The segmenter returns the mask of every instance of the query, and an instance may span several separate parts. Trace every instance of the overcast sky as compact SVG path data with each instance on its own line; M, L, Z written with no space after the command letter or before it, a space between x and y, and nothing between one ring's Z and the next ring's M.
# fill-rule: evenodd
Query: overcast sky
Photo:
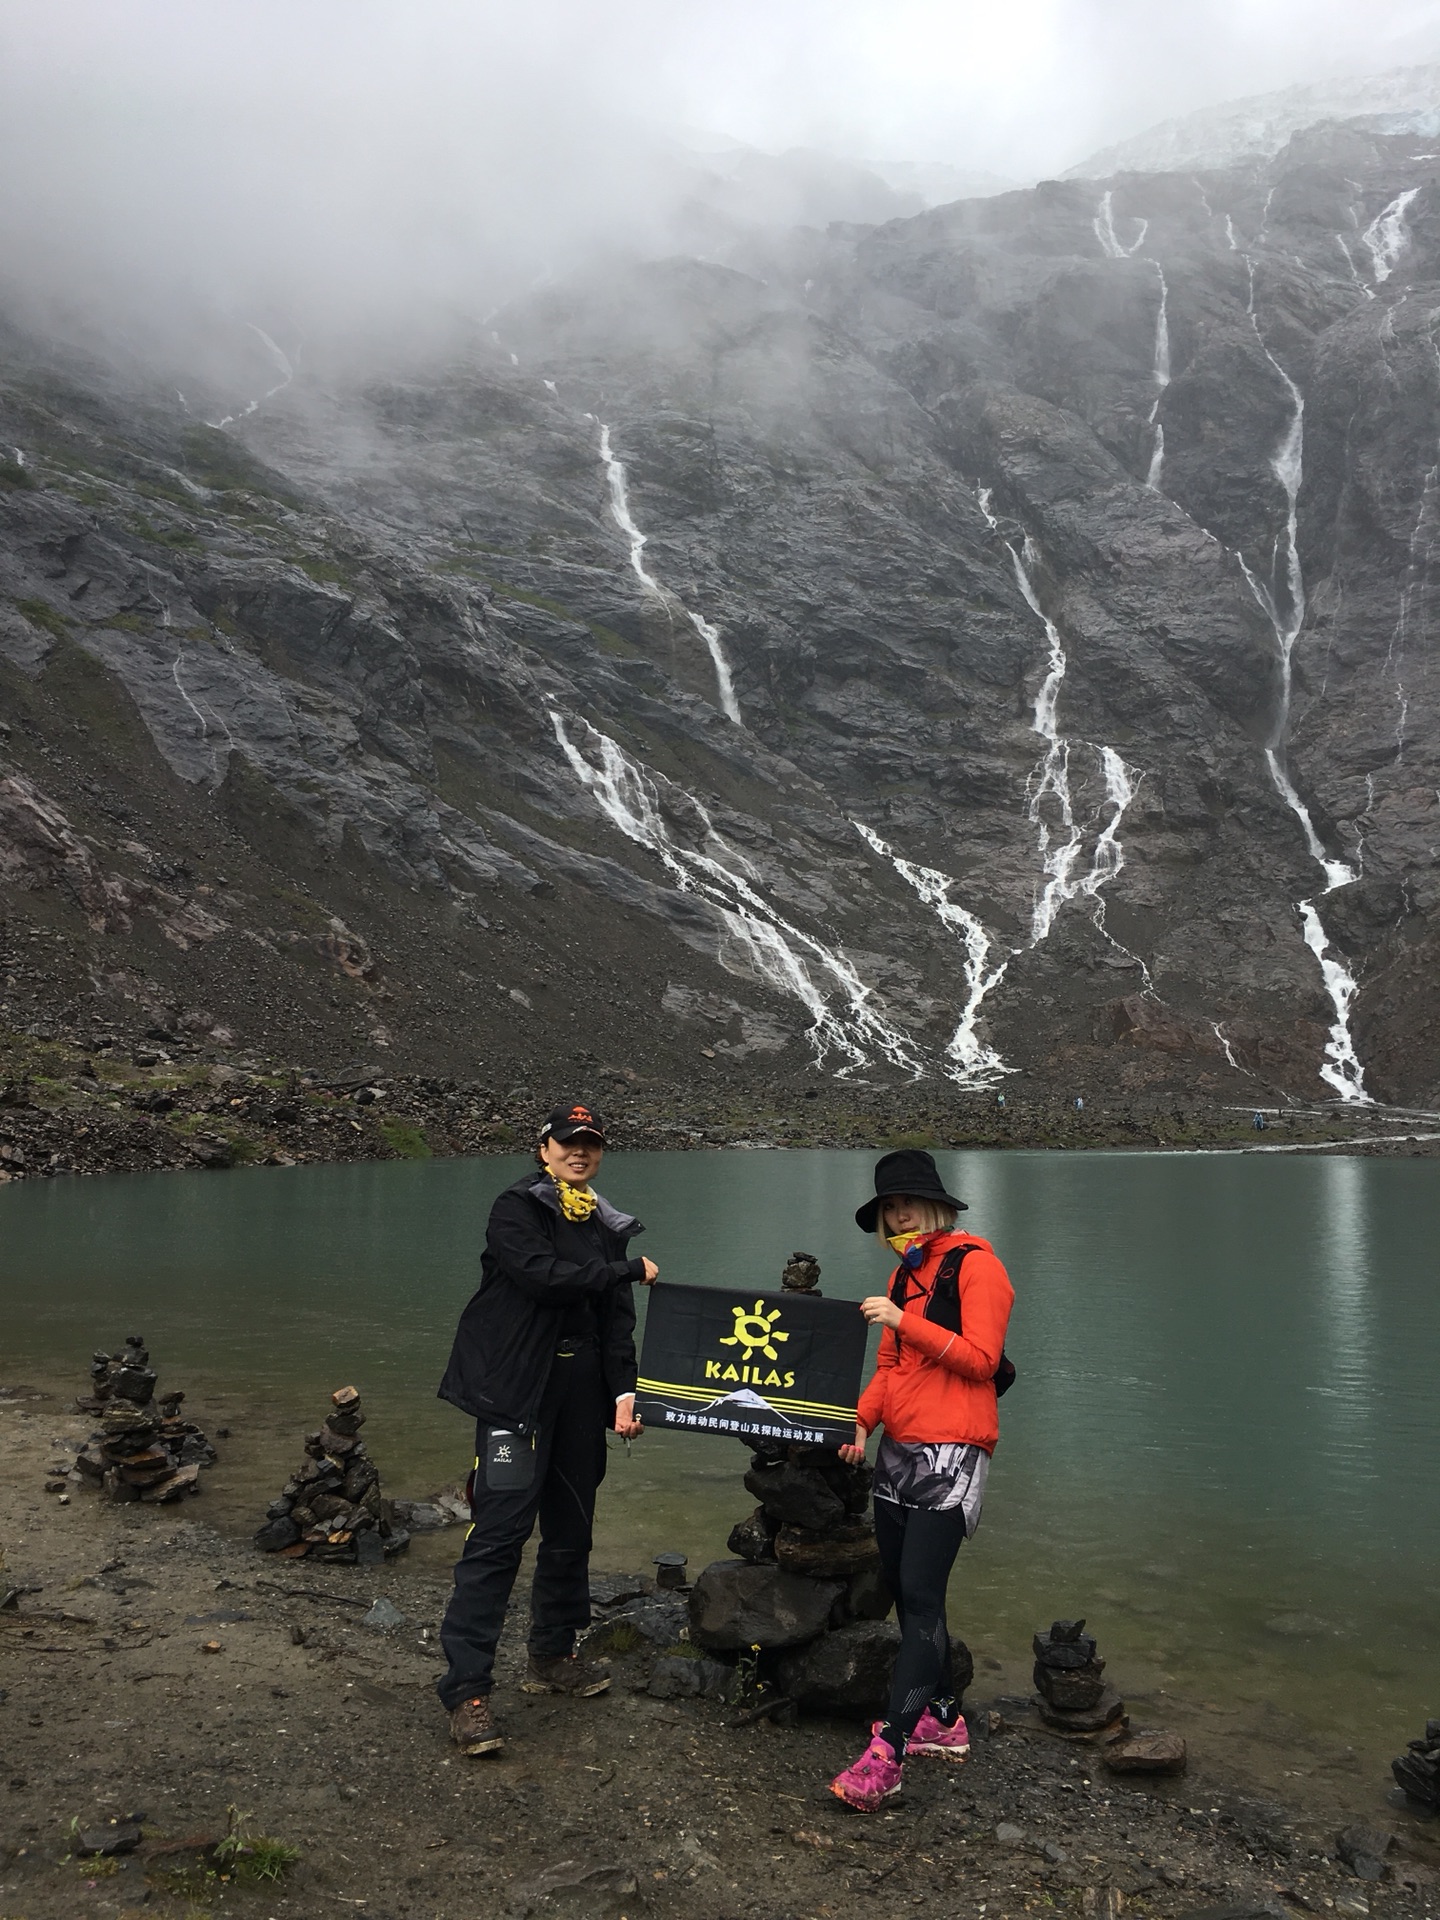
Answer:
M635 236L655 184L653 138L680 129L709 129L771 150L801 144L874 159L948 162L1026 179L1060 171L1099 145L1196 106L1334 73L1440 58L1440 0L683 0L173 0L0 0L0 269L65 280L91 294L107 280L169 282L181 269L206 296L224 302L268 274L277 288L304 273L361 300L381 281L429 282L461 298L460 261L522 246L558 265L582 238L613 229Z

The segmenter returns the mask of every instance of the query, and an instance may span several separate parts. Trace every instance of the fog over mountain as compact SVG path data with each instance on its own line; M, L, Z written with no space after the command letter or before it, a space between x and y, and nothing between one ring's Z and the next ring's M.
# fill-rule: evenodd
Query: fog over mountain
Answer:
M1440 156L1415 128L1334 115L1336 72L1436 55L1436 8L1197 7L1164 22L1134 4L676 9L627 0L613 8L330 7L10 6L0 18L0 160L11 183L0 210L0 873L6 877L8 1018L183 1028L298 1060L375 1053L434 1072L478 1059L540 1070L567 1058L798 1090L818 1072L984 1090L1022 1071L1051 1086L1434 1102L1440 1090L1440 737L1432 575L1440 462ZM1170 167L1196 110L1221 141L1256 121L1249 96L1298 86L1325 108L1269 145ZM1047 177L1095 148L1151 130L1154 165L1103 179ZM32 924L56 944L45 968L24 964L13 943ZM1406 111L1423 117L1436 69L1408 68Z

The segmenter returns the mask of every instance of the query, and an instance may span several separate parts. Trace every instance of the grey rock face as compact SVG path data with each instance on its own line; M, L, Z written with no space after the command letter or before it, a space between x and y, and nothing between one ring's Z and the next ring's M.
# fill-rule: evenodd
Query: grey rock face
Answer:
M462 355L363 382L320 365L224 434L115 372L0 334L0 442L24 450L26 484L0 483L0 675L59 738L64 715L91 729L84 768L13 736L0 807L0 869L72 902L99 943L97 974L123 972L150 931L216 977L294 981L323 928L285 927L255 904L204 902L144 871L146 835L103 824L129 782L178 850L188 830L232 834L279 888L296 876L360 944L404 956L354 991L363 1033L414 1048L435 1024L513 1046L517 1020L556 1021L506 950L514 928L541 939L556 914L595 969L593 1031L741 1075L825 1068L992 1083L1006 1066L1137 1089L1173 1083L1247 1099L1257 1087L1428 1101L1440 1094L1440 750L1434 653L1440 404L1427 316L1440 272L1440 197L1425 142L1361 125L1299 135L1281 153L1223 171L1061 182L864 227L736 239L729 260L605 268L518 305Z
M820 1710L871 1710L887 1695L894 1662L900 1643L900 1628L891 1621L868 1621L840 1628L785 1656L779 1665L777 1677L781 1691L800 1704Z

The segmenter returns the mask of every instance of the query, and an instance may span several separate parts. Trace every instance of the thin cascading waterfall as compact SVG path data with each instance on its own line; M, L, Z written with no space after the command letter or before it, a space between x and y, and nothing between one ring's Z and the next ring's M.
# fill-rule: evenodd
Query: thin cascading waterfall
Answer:
M1080 871L1085 837L1075 813L1069 781L1070 743L1058 733L1058 699L1068 664L1059 630L1041 606L1029 569L1039 557L1029 534L1024 536L1023 553L1005 536L991 507L991 489L978 488L977 503L990 531L998 533L1009 555L1018 587L1045 632L1048 650L1047 671L1034 702L1032 727L1045 743L1045 752L1027 783L1027 814L1035 830L1045 880L1032 910L1031 945L1038 945L1049 936L1062 905L1081 896L1095 901L1095 924L1118 948L1105 927L1100 889L1121 870L1124 859L1117 832L1136 789L1121 757L1107 746L1098 750L1112 813L1099 838L1088 871ZM1044 812L1047 798L1060 817L1054 837Z
M851 822L863 840L879 857L889 861L899 875L935 913L945 927L959 936L965 951L963 966L968 995L946 1052L951 1065L951 1076L961 1088L984 1088L1015 1069L1008 1067L998 1052L981 1040L975 1029L984 1000L1003 980L1008 964L1008 957L991 966L992 939L977 917L950 899L949 892L956 880L940 871L902 858L871 828L858 821Z
M254 414L260 406L291 385L295 376L295 369L290 359L268 333L254 323L246 323L250 330L258 337L281 377L279 381L258 397L248 402L238 414L225 416L218 420L206 422L213 429L222 429ZM180 403L185 404L183 394Z
M1020 591L1045 632L1048 652L1047 669L1034 703L1032 727L1045 743L1045 753L1027 785L1027 813L1036 831L1045 881L1032 911L1031 945L1038 944L1048 936L1060 905L1073 894L1072 877L1082 849L1082 834L1074 812L1068 777L1069 747L1059 734L1056 719L1059 693L1067 667L1061 635L1041 606L1026 565L1015 545L1001 533ZM981 487L977 496L981 512L992 532L1000 532L999 522L990 507L991 491ZM1048 798L1059 816L1059 829L1054 839L1043 809ZM1025 547L1034 552L1027 534Z
M1133 256L1144 243L1149 223L1144 219L1138 219L1139 232L1133 243L1127 246L1119 239L1114 223L1112 191L1107 189L1103 195L1096 215L1092 222L1092 228L1106 256L1112 258L1128 258Z
M570 768L613 826L633 842L657 856L679 890L707 899L756 974L774 990L803 1004L812 1022L806 1036L819 1063L838 1053L847 1063L837 1071L841 1077L879 1058L919 1079L925 1066L913 1041L871 1004L873 996L846 955L794 926L758 891L749 864L718 833L698 800L629 757L614 739L578 716L567 719L553 706L547 708L556 740ZM692 813L700 824L704 850L688 846L670 830L661 803L667 795L678 811ZM817 973L833 999L815 982Z
M1157 391L1148 419L1153 431L1153 443L1146 484L1151 491L1160 491L1164 457L1164 428L1159 416L1161 401L1171 379L1170 347L1168 325L1168 288L1163 270L1158 262L1154 262L1160 293L1155 335L1153 377Z
M1119 837L1119 829L1130 806L1138 794L1141 775L1127 764L1115 749L1107 745L1100 748L1101 769L1111 816L1097 838L1089 869L1076 890L1094 901L1094 921L1097 928L1117 951L1127 956L1140 969L1146 993L1154 993L1153 980L1146 962L1110 934L1106 919L1106 905L1100 889L1119 876L1125 865L1124 849Z
M1309 853L1325 877L1325 895L1353 882L1357 875L1348 862L1331 857L1320 840L1307 805L1292 782L1285 760L1293 687L1293 652L1305 619L1306 600L1298 543L1298 497L1303 480L1304 400L1301 391L1265 343L1256 310L1254 261L1246 256L1249 290L1247 313L1263 354L1285 387L1292 409L1291 418L1269 464L1286 497L1287 512L1283 546L1283 595L1274 567L1281 554L1278 541L1268 585L1240 554L1238 558L1246 581L1273 626L1281 665L1281 694L1264 758L1274 786L1299 823ZM1349 1028L1349 1016L1358 987L1354 979L1334 956L1313 900L1297 902L1305 943L1317 960L1334 1015L1319 1073L1346 1102L1369 1102Z
M1419 188L1410 188L1401 193L1381 211L1361 235L1362 242L1370 252L1374 279L1378 285L1384 283L1393 273L1408 242L1408 230L1405 217L1407 210L1419 192Z
M677 608L706 646L714 667L721 710L734 725L743 725L730 669L717 628L687 606L648 571L642 558L648 538L639 530L630 511L625 465L613 455L610 427L587 415L598 426L600 435L599 451L606 476L613 517L627 541L631 566L646 593L663 606L672 619Z

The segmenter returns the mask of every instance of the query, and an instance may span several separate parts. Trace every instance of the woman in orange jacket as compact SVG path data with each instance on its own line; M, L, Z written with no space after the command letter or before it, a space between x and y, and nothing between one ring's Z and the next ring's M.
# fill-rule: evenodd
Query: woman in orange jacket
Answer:
M832 1792L853 1807L870 1811L899 1791L904 1758L919 1755L964 1759L969 1739L953 1686L945 1603L947 1581L960 1546L978 1524L990 1460L998 1435L997 1398L1013 1376L1003 1349L1014 1289L987 1241L954 1228L965 1203L946 1193L931 1155L909 1149L885 1155L875 1166L875 1197L856 1211L856 1223L899 1256L888 1291L860 1303L866 1320L883 1328L876 1372L860 1398L854 1444L839 1449L846 1462L860 1464L870 1432L883 1426L873 1487L877 1544L902 1631L886 1716L874 1724L868 1749L832 1782Z

